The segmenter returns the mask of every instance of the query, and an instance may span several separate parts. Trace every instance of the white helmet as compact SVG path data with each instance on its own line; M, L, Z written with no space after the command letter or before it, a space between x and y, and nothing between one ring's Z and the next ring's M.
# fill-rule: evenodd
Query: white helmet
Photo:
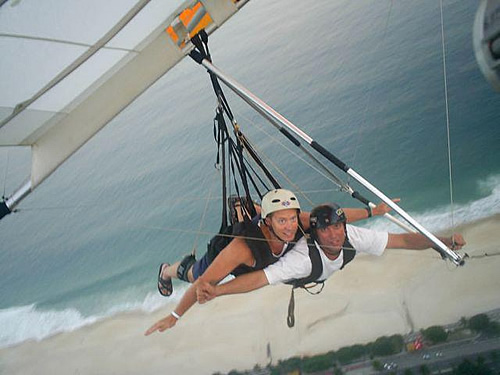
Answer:
M294 193L288 190L284 189L277 189L269 191L262 199L261 210L261 216L263 220L270 214L274 212L286 209L298 209L300 212L300 206L297 198Z

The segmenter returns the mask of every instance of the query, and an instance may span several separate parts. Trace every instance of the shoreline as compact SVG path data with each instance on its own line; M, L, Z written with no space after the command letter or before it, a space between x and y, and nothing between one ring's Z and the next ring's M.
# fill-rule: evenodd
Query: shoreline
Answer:
M218 371L227 372L233 369L248 369L295 356L307 356L338 349L344 346L367 343L383 335L404 334L434 325L449 324L466 317L500 308L500 276L497 271L500 266L500 256L490 255L500 251L496 239L500 224L500 215L459 227L457 231L463 233L468 244L465 250L471 256L463 267L456 267L442 261L434 250L417 251L389 250L381 257L360 256L344 270L333 275L325 284L324 290L318 295L313 296L300 289L295 292L295 328L289 329L285 323L291 287L283 285L267 287L248 294L221 297L205 305L196 305L168 332L145 337L143 333L153 323L167 314L173 307L174 302L153 313L137 312L124 313L71 332L58 334L39 342L31 341L0 350L0 373L17 374L52 374L56 372L95 374L150 374L161 372L192 374L210 374Z

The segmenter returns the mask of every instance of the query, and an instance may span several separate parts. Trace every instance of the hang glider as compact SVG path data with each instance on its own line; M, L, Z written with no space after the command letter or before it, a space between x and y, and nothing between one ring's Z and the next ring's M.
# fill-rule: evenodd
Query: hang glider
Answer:
M52 70L47 74L42 67L35 69L28 88L19 83L23 66L7 66L1 70L8 86L0 97L0 146L30 146L32 153L32 166L30 179L0 204L0 219L13 211L20 202L49 176L68 158L136 98L188 54L211 74L212 81L219 79L298 146L297 137L383 201L410 224L410 231L417 230L432 241L441 255L458 265L464 264L463 258L447 247L374 186L280 114L213 65L208 55L203 52L202 40L207 40L208 36L239 10L249 0L187 0L167 17L159 17L153 25L147 17L158 16L154 6L166 5L161 1L143 0L128 4L129 8L119 10L109 9L116 21L111 29L101 28L102 33L92 38L71 38L35 33L13 33L9 28L23 12L40 18L39 4L34 5L27 0L18 4L19 9L6 3L0 6L0 40L14 50L6 56L20 56L23 46L43 48L64 50L63 58L51 62ZM103 12L96 0L93 7L86 1L85 8L96 9L89 19L93 22ZM368 206L374 205L347 186L344 190ZM139 36L136 31L141 22L148 24L149 31ZM62 6L74 13L78 2L61 2ZM41 60L25 60L26 67L36 61L35 67ZM127 4L126 0L119 0L116 4Z
M32 160L31 174L26 182L0 204L0 218L12 212L19 203L48 177L67 159L143 92L186 56L190 48L189 39L202 29L211 34L241 8L248 0L192 0L171 2L145 0L137 1L84 2L61 1L57 10L53 4L26 0L18 2L0 4L0 40L2 47L0 110L0 146L26 146L31 148ZM172 4L181 4L164 16L157 16L167 6L173 8ZM41 26L51 22L59 23L48 32Z

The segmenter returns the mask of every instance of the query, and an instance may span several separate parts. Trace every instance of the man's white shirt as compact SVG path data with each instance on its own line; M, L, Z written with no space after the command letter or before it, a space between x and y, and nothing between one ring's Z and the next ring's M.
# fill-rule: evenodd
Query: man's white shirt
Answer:
M280 258L278 262L270 265L263 270L270 285L285 282L294 279L298 279L306 277L311 274L312 266L309 256L309 251L306 238L304 237L297 242L293 249ZM348 240L356 252L365 253L379 256L383 254L388 242L388 233L375 231L365 228L357 227L347 224ZM325 280L342 267L344 253L342 250L339 256L334 260L328 259L320 247L316 243L323 265L323 272L319 280Z

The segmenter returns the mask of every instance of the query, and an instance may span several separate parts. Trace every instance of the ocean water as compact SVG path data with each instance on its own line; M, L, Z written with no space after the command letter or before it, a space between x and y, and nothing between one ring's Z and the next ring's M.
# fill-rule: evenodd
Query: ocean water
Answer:
M432 231L445 231L455 226L500 214L500 94L494 92L479 71L472 49L472 26L477 4L471 1L443 0L453 199L451 199L439 2L434 0L410 1L275 1L253 0L211 37L210 46L215 64L248 88L389 196L402 198L401 206ZM156 279L159 262L174 262L194 248L202 255L207 241L220 225L220 178L214 166L216 150L211 127L216 102L205 70L186 58L106 127L20 205L19 212L0 221L1 248L0 253L0 348L73 330L128 311L154 311L168 302L156 292ZM304 209L325 201L336 201L347 206L361 206L298 157L295 149L236 96L224 90L243 130L266 158L272 159L295 185L291 185L275 170L283 186L299 192ZM28 150L0 150L0 179L6 195L13 191L29 173L30 156ZM362 224L397 231L392 225L378 219ZM174 300L179 298L185 287L175 283ZM379 201L354 182L348 181L370 199Z

